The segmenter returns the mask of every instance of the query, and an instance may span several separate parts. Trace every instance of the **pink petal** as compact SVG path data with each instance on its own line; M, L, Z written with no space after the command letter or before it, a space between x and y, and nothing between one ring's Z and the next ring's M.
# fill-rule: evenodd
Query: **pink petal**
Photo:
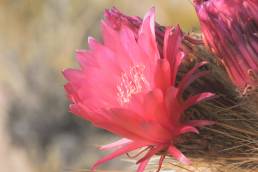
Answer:
M107 21L102 21L101 24L101 29L102 33L105 46L109 47L111 50L116 51L119 46L120 48L120 41L118 36L117 31L116 31L110 26L105 22Z
M151 144L152 143L162 143L170 138L170 132L161 127L159 123L154 122L150 121L145 121L141 116L134 112L130 110L119 108L113 108L113 109L102 111L104 112L98 113L92 113L89 118L88 116L86 119L91 121L97 127L105 129L119 136L127 138L132 140L136 140L147 143ZM83 105L80 105L84 108L86 108L85 112L87 112L87 107Z
M168 88L171 84L171 74L170 65L168 61L169 60L163 59L159 59L157 62L157 64L155 76L155 83L156 87L160 88L164 93L165 93Z
M176 148L175 146L171 145L170 145L168 149L168 153L172 156L177 160L184 164L188 165L192 163L191 162L188 158L183 155L181 151Z
M148 146L146 146L146 147L140 150L135 154L133 155L127 154L128 157L132 159L134 159L138 157L152 147Z
M78 83L79 80L85 79L85 77L81 71L77 69L65 69L63 72L64 77L69 81L74 83Z
M143 161L139 164L137 171L138 172L144 172L145 169L150 159L147 159Z
M98 166L117 157L118 156L122 155L123 154L139 148L142 147L146 146L145 144L132 142L125 146L106 156L99 160L92 166L91 170L94 171L95 171Z
M164 51L163 49L164 58L166 58L172 66L175 63L173 63L178 52L179 48L181 44L182 38L182 32L179 26L174 27L176 28L170 28L166 29L165 33L164 44Z
M185 110L194 105L201 102L201 101L205 101L211 99L215 97L215 94L213 93L207 92L203 92L205 93L201 93L190 97L183 103L184 110Z
M70 83L66 83L64 87L67 93L67 96L70 101L75 104L80 101L80 98L76 91L78 89L74 89L74 88Z
M80 106L79 106L76 104L70 104L69 107L69 111L75 114L76 115L81 115L82 114L82 110L81 110Z
M105 145L104 145L98 148L101 150L106 150L119 147L132 142L133 141L125 138L124 138L122 139L121 139L112 143Z
M178 52L176 56L175 57L174 64L171 66L173 67L172 70L173 68L171 75L171 82L174 87L176 83L176 77L180 66L185 56L185 53L183 52Z
M140 163L146 160L151 158L153 156L158 153L162 150L164 149L164 145L159 145L155 147L151 149L150 149L144 157L137 161L137 163Z
M217 123L215 121L205 120L193 120L187 123L187 125L190 125L196 127L201 127L211 125L213 125Z
M154 132L154 130L150 131L152 134L152 135L156 135L160 137L164 134L164 137L168 137L168 139L171 135L169 130L167 129L170 128L171 124L169 121L170 117L168 113L165 105L163 92L159 89L154 89L154 90L149 92L149 93L144 96L144 102L142 106L144 107L144 109L142 115L145 120L151 122L153 126L153 128L156 128Z
M170 129L174 129L174 126L178 124L181 117L181 115L183 112L182 106L177 97L176 97L178 90L176 87L171 86L171 87L167 90L165 99L166 103L166 107L168 112L169 117L169 121L168 123L172 128Z
M130 102L127 103L129 104L126 104L125 108L129 109L133 109L134 112L141 115L142 116L144 116L144 110L143 106L144 102L144 98L146 93L144 92L140 93L137 94L133 95L132 96Z
M157 120L157 116L160 114L157 114L157 111L160 106L160 105L163 101L163 94L161 90L159 89L154 89L154 90L149 92L144 98L144 113L149 114L144 116L144 118L147 120Z
M163 50L164 58L167 59L170 65L171 73L171 77L172 85L174 86L178 69L184 57L184 53L179 50L180 44L181 46L182 36L182 32L179 26L174 27L176 28L172 28L166 29L164 41L164 45Z
M159 52L157 46L155 34L155 9L153 6L145 16L143 20L142 24L139 30L139 36L138 41L139 45L144 51L147 55L149 59L149 63L156 62L156 60L160 58L159 56Z
M210 73L209 71L205 71L203 72L199 72L186 79L185 77L185 80L181 83L182 82L178 83L181 85L178 86L178 90L177 97L180 98L181 98L183 91L193 82L199 78L203 77L204 76L205 76Z
M194 133L199 134L199 131L195 128L193 126L187 125L182 127L181 127L179 131L179 135L184 134L190 132Z
M87 50L77 50L76 53L76 58L79 63L81 68L84 69L90 66L93 67L98 67L97 61L96 60L94 56L93 58L93 53L91 51Z
M162 143L170 138L170 131L169 131L164 128L158 123L156 121L146 120L147 118L143 117L140 115L130 110L119 108L114 108L107 111L108 115L108 118L110 118L110 123L111 124L107 125L110 129L111 128L115 126L124 130L128 132L128 134L124 133L123 134L122 136L126 137L126 138L134 140L136 139L140 139L143 141L150 143ZM119 133L120 131L118 128L116 131L112 131L112 132ZM105 125L106 121L102 121L104 122L100 125Z
M101 74L109 73L109 75L112 74L111 76L115 75L119 75L124 67L125 63L119 63L121 62L116 60L122 59L127 60L128 58L119 58L117 57L121 57L116 54L119 52L114 51L108 47L98 42L93 38L89 37L88 42L90 49L90 56L94 57L95 58L91 58L93 62L98 65L99 69L98 71L102 73ZM114 40L113 44L114 44L118 42L119 45L122 44L116 40L115 39L114 37L118 35L116 32L114 36L113 34L113 40ZM91 70L86 71L89 72L91 72ZM129 64L127 66L131 64L129 62ZM118 48L120 50L119 46Z
M185 89L194 81L199 78L203 76L204 76L210 72L206 71L202 72L197 72L198 68L199 68L207 64L207 62L205 61L202 62L196 65L189 71L187 73L180 82L178 86L179 92L178 90L177 96L179 96L180 97Z
M134 36L131 30L125 26L123 26L121 30L117 31L113 30L109 25L104 22L106 21L102 21L102 26L104 41L105 46L111 49L115 55L115 63L119 65L120 65L121 69L126 69L134 64L133 63L132 59L133 60L130 56L130 54L135 52L136 41ZM140 58L138 54L134 56L132 57L138 59ZM107 57L102 56L100 60L103 60Z
M153 79L154 71L154 67L156 64L156 60L149 57L141 46L137 40L134 36L131 30L126 26L122 26L120 31L119 34L121 44L118 50L115 51L118 52L122 52L119 54L117 54L118 58L117 60L119 60L118 63L121 63L131 64L130 67L138 65L143 65L144 67L144 73L147 80L149 81ZM125 62L124 58L127 58L131 60L129 62Z
M143 140L142 136L137 134L137 132L133 131L133 127L136 125L134 125L131 129L129 124L128 127L124 127L125 125L123 127L124 121L128 121L124 119L128 116L126 116L123 119L123 114L115 114L111 111L105 111L97 113L97 112L90 112L84 104L80 104L80 108L82 109L83 113L80 113L80 115L91 122L97 127L105 129L119 136L129 138L135 140L139 140L143 141ZM121 115L122 116L121 119L117 120L115 116L119 116ZM136 122L134 123L137 124L138 121L139 123L139 120L133 120L135 119L131 120ZM131 114L133 115L130 111L129 114ZM142 131L140 130L138 129L138 131ZM126 111L122 113L124 113L127 111L125 110ZM141 126L136 126L139 127ZM122 119L122 123L121 121Z

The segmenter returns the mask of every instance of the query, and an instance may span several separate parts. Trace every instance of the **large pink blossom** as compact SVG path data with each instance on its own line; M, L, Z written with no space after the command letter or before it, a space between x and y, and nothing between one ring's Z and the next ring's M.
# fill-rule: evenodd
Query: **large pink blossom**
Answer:
M194 0L195 7L200 21L201 27L205 42L211 49L223 62L234 84L241 89L245 88L248 86L257 86L258 80L257 76L258 68L258 0Z
M126 24L121 24L118 30L114 28L105 20L101 23L103 43L99 43L93 38L89 38L88 42L89 46L89 50L81 50L77 52L77 59L80 65L80 69L65 69L64 75L68 82L65 86L66 91L71 102L70 111L90 121L96 126L107 130L123 138L118 141L101 147L102 150L117 148L114 152L97 161L92 170L101 164L125 153L142 148L146 148L141 154L146 153L138 160L139 166L137 172L143 172L145 167L152 156L160 152L167 152L161 155L158 170L159 171L165 156L169 154L182 163L189 164L190 160L183 155L174 145L175 140L181 135L188 132L198 133L197 127L213 124L213 122L202 120L196 120L184 122L182 116L185 110L199 102L213 97L212 93L206 92L191 96L184 100L182 94L189 84L198 78L206 74L206 72L201 72L197 69L207 63L203 62L197 65L186 74L178 84L176 84L176 78L179 67L185 55L179 48L182 37L182 33L179 27L171 28L167 28L165 32L163 51L163 56L160 55L157 45L155 34L155 13L153 7L145 16L140 25L137 32Z

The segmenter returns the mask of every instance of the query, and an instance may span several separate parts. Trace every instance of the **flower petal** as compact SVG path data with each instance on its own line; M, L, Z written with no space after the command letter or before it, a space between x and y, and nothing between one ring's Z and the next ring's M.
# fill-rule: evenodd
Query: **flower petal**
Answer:
M182 94L185 89L194 81L199 78L204 76L210 72L206 71L202 72L197 72L198 68L199 68L207 64L209 62L204 61L200 63L199 63L196 65L189 71L187 73L180 82L178 86L179 91L178 89L177 97L181 97Z
M190 125L184 125L186 126L182 126L179 131L179 135L184 134L190 132L194 133L199 134L199 131L194 127Z
M142 162L146 160L151 158L151 157L159 152L164 149L164 145L160 145L156 146L149 150L145 156L139 160L138 159L137 164Z
M99 160L93 165L91 169L92 171L96 170L96 168L100 165L117 157L118 156L122 155L123 154L139 148L147 145L140 143L132 142L125 146L106 156Z
M164 58L165 58L169 61L171 65L175 64L173 63L178 52L179 48L180 44L181 46L182 36L182 32L179 26L178 25L174 28L170 28L166 29L165 33L164 42L164 51L163 49Z
M176 148L175 146L171 145L170 145L168 149L168 153L172 156L177 160L184 164L188 165L192 163L191 162L188 158L183 155L181 151Z
M146 120L150 120L157 121L159 115L164 115L162 114L157 114L158 110L158 109L163 101L163 94L161 90L159 89L153 89L155 90L151 91L145 95L144 100L144 113L149 114L144 116L143 116Z
M144 172L145 169L150 159L147 159L143 161L139 164L137 171L138 172Z
M175 87L172 86L167 89L165 100L166 102L166 107L168 112L169 118L169 124L171 129L173 129L175 125L177 125L179 123L179 119L180 119L183 112L182 106L177 97L176 96L178 91L179 90Z
M132 140L139 140L150 143L162 143L167 141L170 137L171 133L160 125L160 124L155 121L148 120L140 115L136 113L131 110L120 108L112 108L114 109L107 110L105 114L107 119L103 118L103 119L99 125L103 128L106 127L106 129L120 136L125 137Z
M207 92L203 92L205 93L196 94L198 95L190 96L183 104L183 109L186 110L192 106L203 101L211 99L215 97L215 94L213 93Z
M181 46L182 36L182 32L179 26L174 27L176 28L168 28L165 32L164 45L163 50L164 58L167 59L170 65L171 73L171 77L172 85L174 86L178 69L184 57L184 53L179 50L180 44Z
M145 52L149 58L149 63L156 62L156 60L160 58L159 56L159 52L157 46L155 34L155 9L153 6L145 16L143 20L143 22L139 30L139 36L138 41L139 45Z
M201 127L211 125L213 125L217 123L215 121L205 120L192 120L186 124L189 125L196 127Z
M104 145L98 148L101 150L106 150L119 147L124 145L127 144L131 143L133 141L125 138L124 138L122 139L121 139L112 143L105 145Z
M157 65L155 75L155 83L156 87L160 88L163 92L167 92L166 91L171 84L171 72L170 65L168 61L169 60L164 59L160 59L157 61Z

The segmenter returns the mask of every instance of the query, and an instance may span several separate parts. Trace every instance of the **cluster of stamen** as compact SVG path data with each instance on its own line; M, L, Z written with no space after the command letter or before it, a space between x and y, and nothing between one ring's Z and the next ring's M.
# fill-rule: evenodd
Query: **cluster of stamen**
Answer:
M123 72L121 76L121 80L120 84L117 85L117 90L118 102L122 105L123 105L129 102L132 96L133 95L139 93L144 89L142 88L147 88L149 87L149 83L146 79L144 75L145 67L144 65L136 65L134 66L129 68L129 71L125 72Z

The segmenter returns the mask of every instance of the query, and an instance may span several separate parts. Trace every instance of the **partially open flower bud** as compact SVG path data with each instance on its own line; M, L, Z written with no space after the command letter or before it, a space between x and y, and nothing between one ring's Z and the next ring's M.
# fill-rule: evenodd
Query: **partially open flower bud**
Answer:
M211 51L217 55L225 66L234 84L241 90L246 88L249 86L255 87L258 83L257 75L258 73L258 0L193 0L200 22L205 44L211 49Z

